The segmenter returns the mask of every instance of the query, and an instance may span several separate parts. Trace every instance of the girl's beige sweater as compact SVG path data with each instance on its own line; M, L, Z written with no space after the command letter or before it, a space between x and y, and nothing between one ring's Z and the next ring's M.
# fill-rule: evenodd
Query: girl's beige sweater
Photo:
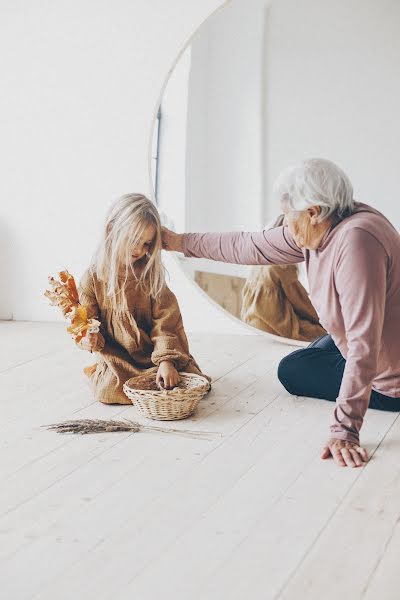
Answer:
M256 266L252 268L243 290L242 313L242 319L247 323L261 330L284 337L304 341L311 341L325 334L324 328L320 325L318 316L308 296L307 292L298 279L297 265L290 264L286 265Z
M95 396L99 401L109 404L132 404L123 391L123 383L130 378L152 369L156 370L162 360L172 360L179 371L202 374L200 368L189 352L188 342L184 329L180 310L175 296L166 285L156 302L140 289L135 278L131 276L128 281L118 309L113 308L111 300L107 296L104 283L99 280L92 269L88 269L83 275L79 288L80 302L88 307L88 316L98 318L102 325L102 333L105 338L105 347L97 356L97 368L90 378Z

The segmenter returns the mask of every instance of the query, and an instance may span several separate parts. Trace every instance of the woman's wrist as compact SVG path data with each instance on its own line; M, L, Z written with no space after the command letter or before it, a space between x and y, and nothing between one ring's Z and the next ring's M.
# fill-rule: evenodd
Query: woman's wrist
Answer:
M184 234L179 234L171 231L164 227L162 227L162 239L163 249L168 251L172 251L183 252L183 240Z
M184 234L173 233L170 240L168 246L169 246L167 249L178 252L183 252L183 238Z
M184 251L183 242L184 238L184 234L177 234L177 251L183 253Z

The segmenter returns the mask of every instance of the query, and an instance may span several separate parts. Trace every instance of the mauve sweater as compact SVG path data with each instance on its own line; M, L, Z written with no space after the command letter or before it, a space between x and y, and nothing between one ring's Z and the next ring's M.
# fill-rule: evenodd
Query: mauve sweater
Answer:
M369 206L357 202L356 210L351 216L338 223L327 232L317 250L299 249L286 226L259 232L205 233L189 233L183 235L183 250L186 257L202 257L224 262L252 265L263 265L296 263L305 261L310 288L310 297L319 316L321 325L329 332L346 361L344 373L331 427L331 437L359 443L359 434L368 405L372 389L392 398L400 397L400 236L393 226L381 213Z

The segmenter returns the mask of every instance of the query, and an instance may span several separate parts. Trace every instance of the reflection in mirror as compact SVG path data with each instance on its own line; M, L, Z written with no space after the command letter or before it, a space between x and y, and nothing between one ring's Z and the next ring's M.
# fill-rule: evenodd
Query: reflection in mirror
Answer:
M159 209L169 217L166 225L179 232L257 230L279 224L279 209L271 199L272 183L282 169L308 156L321 156L333 160L345 170L353 181L357 199L377 207L396 224L392 198L397 189L399 122L396 109L400 104L400 82L394 75L398 68L400 53L399 37L400 5L386 0L353 0L325 3L315 0L272 0L234 0L204 23L180 58L165 88L154 133L153 150L153 177ZM226 310L254 327L282 336L307 341L324 334L308 297L306 279L302 266L252 267L189 258L179 255L183 270Z

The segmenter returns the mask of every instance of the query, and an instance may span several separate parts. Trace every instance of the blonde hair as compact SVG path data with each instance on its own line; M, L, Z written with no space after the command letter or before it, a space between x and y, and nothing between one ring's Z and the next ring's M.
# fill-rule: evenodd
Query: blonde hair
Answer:
M112 300L114 307L124 299L121 295L125 288L129 276L132 275L137 278L140 288L156 300L165 284L165 270L161 260L161 252L162 246L160 217L156 207L145 195L132 193L121 196L112 205L107 215L102 237L93 260L95 272L99 280L103 281L106 286L107 294ZM132 249L138 244L148 225L153 225L155 229L155 234L152 244L147 253L147 261L139 277L136 275L131 257ZM123 265L125 266L124 272L120 273Z

